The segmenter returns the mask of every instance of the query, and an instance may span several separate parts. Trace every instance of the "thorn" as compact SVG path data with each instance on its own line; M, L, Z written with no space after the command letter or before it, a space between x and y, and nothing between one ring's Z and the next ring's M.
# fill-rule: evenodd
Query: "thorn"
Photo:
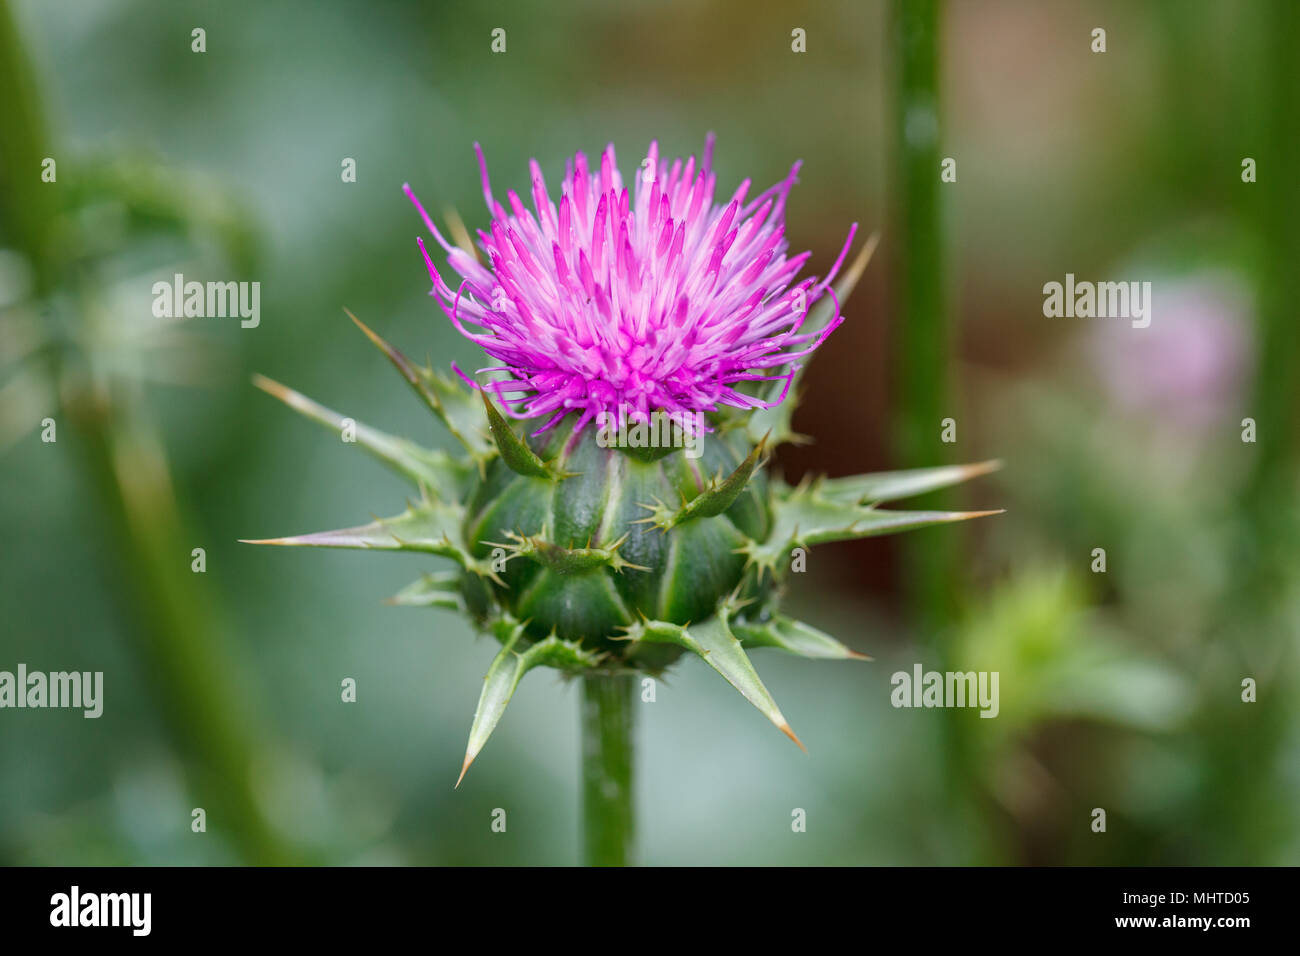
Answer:
M469 234L463 221L454 206L447 206L444 210L444 217L448 224L448 229L457 246L473 257L475 262L479 263L479 254Z
M453 789L458 789L460 784L463 780L466 773L475 758L467 751L463 765L459 776Z
M295 394L292 390L278 382L255 372L252 377L252 383L258 388L282 401L289 403L291 396Z
M869 263L881 239L881 233L878 231L872 234L868 239L858 258L861 262L860 267L856 261L852 268L857 270L859 273L864 270Z
M366 325L349 310L345 306L343 310L376 347L385 354L412 386L418 383L418 376L415 369L405 355L392 346Z
M1000 470L1003 466L1003 462L999 459L991 459L981 462L968 464L960 467L964 478L972 478Z
M857 652L851 649L847 649L849 658L855 660L870 661L874 661L874 658L868 655Z
M791 739L806 755L807 749L794 732L787 722L778 725L779 729Z
M380 344L377 335L355 316L348 307L343 307L343 310L348 317L377 344Z

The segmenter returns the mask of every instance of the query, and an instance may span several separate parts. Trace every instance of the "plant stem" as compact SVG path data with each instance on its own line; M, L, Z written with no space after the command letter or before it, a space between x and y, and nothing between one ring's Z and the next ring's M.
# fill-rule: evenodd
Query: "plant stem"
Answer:
M894 279L898 304L895 395L897 428L894 445L899 468L946 464L950 456L940 433L945 419L954 418L960 443L970 427L955 410L949 378L952 331L948 307L941 166L941 90L943 0L893 0L892 23L895 58L893 171L896 177ZM963 578L957 530L952 534L919 537L903 543L907 616L923 636L939 671L952 667L952 635ZM968 722L956 711L944 711L938 729L948 819L964 842L956 845L959 859L977 860L977 845L969 835L981 833L970 797L978 785ZM927 495L927 507L943 510L951 507L949 493Z
M133 647L180 754L185 755L190 798L210 812L215 829L227 835L248 863L263 865L289 863L296 855L257 802L256 765L268 759L256 719L243 700L236 707L225 688L247 683L221 627L215 602L190 569L190 551L196 540L174 495L168 458L137 384L108 376L95 387L63 387L59 409L61 427L65 416L76 428L72 447L82 452L81 469L110 523L102 554L130 589ZM55 189L37 183L42 157L61 154L48 141L40 90L6 1L0 0L0 101L6 102L6 134L0 144L0 179L25 185L0 194L0 219L31 264L35 278L32 300L39 302L60 291L75 306L84 341L94 341L87 329L94 311L86 299L97 292L92 282L81 285L83 272L61 267L66 248L84 245L79 234L55 231L60 220L74 218L54 201ZM56 383L74 347L49 348L43 371Z
M635 685L633 676L604 674L583 678L582 731L583 802L586 864L594 866L622 866L632 863L635 836L633 763L634 699Z
M1238 495L1237 514L1240 522L1226 595L1206 636L1207 646L1222 648L1228 674L1256 677L1260 704L1243 705L1235 694L1212 693L1195 730L1207 742L1207 765L1213 769L1197 825L1217 838L1208 855L1282 863L1297 831L1293 815L1281 809L1288 803L1288 736L1296 718L1296 703L1288 689L1300 671L1300 624L1294 612L1294 584L1287 578L1300 528L1293 501L1300 467L1300 403L1294 385L1294 358L1300 350L1300 330L1295 322L1294 271L1300 245L1295 226L1300 210L1300 201L1288 166L1300 149L1300 131L1294 94L1300 71L1292 49L1300 14L1293 2L1274 0L1262 7L1258 38L1242 50L1242 73L1251 78L1241 138L1260 169L1257 183L1238 183L1240 212L1266 252L1256 275L1257 364L1253 393L1241 413L1257 421L1257 443L1241 444L1234 422L1227 422L1225 454L1248 456L1252 464Z
M940 0L896 0L892 14L895 46L895 147L896 205L894 210L896 289L899 304L895 353L898 369L895 390L897 430L894 441L900 468L944 464L949 446L941 441L941 422L948 417L959 418L951 405L948 378L950 332L947 314L940 169L940 36L942 13ZM914 621L935 640L954 615L958 540L954 534L907 541L904 550L909 607ZM945 507L946 497L934 496L931 507ZM966 423L957 421L959 441Z

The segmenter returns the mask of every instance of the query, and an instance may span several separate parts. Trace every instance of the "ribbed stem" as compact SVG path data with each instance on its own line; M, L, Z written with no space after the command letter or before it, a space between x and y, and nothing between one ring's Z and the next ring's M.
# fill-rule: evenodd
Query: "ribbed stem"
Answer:
M894 152L893 168L896 179L894 218L895 280L898 295L895 393L897 426L895 444L898 468L948 464L950 446L941 440L942 422L954 418L960 448L971 426L956 409L949 380L952 329L948 306L941 168L941 80L944 4L941 0L894 0L892 8L895 56ZM959 534L912 539L904 543L905 592L910 621L929 646L936 667L949 669L952 630L963 580ZM946 816L967 842L958 848L959 858L976 858L972 839L983 831L971 822L976 814L969 798L977 785L968 725L957 711L944 711L939 727L943 779L946 783ZM942 492L927 496L925 508L951 508L951 494Z
M899 468L944 464L949 446L941 441L941 422L947 418L961 419L952 404L948 381L950 333L947 311L940 169L940 60L942 5L939 0L896 0L892 14L896 50L894 171L896 178L895 223L895 278L898 301L896 360L897 429L895 443ZM958 536L946 535L908 542L904 550L908 598L913 620L934 638L954 615ZM946 508L946 496L931 496L929 507ZM959 441L969 424L958 420Z
M593 866L624 866L632 863L635 836L633 751L635 678L630 675L598 675L583 678L582 735L583 802L586 864Z

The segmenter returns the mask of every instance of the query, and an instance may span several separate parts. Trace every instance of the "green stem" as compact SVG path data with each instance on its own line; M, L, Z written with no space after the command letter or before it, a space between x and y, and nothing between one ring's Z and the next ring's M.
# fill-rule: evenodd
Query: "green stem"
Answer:
M1201 831L1219 835L1209 858L1282 863L1296 832L1294 815L1283 810L1288 801L1288 736L1296 718L1296 703L1288 689L1300 673L1300 625L1294 612L1293 584L1288 578L1300 529L1293 503L1300 470L1300 398L1295 390L1294 359L1300 352L1300 327L1296 324L1293 285L1300 243L1295 224L1300 216L1300 202L1290 169L1300 150L1300 123L1294 95L1300 72L1293 49L1300 13L1292 0L1274 0L1263 7L1258 44L1243 49L1242 73L1253 78L1241 141L1250 145L1240 153L1257 159L1258 183L1236 183L1246 224L1258 235L1265 254L1256 280L1257 364L1253 394L1242 414L1256 420L1258 432L1256 444L1238 444L1235 423L1227 441L1253 460L1238 500L1240 525L1227 596L1206 638L1224 651L1232 683L1248 676L1258 678L1258 704L1243 705L1235 694L1214 693L1199 720L1213 774L1202 807Z
M6 245L11 245L26 254L34 275L34 297L48 296L55 284L55 267L52 256L67 250L54 250L52 236L56 219L53 208L54 185L40 182L43 158L52 157L33 71L5 0L0 0L0 102L5 102L5 133L0 139L0 173L7 187L0 192L0 222L6 234Z
M82 469L111 524L103 553L132 591L130 631L136 650L179 751L190 758L185 769L193 801L207 810L214 832L226 833L250 864L283 864L294 859L293 849L267 818L257 799L256 767L266 759L265 745L247 705L232 706L228 689L244 683L208 593L190 569L190 552L196 541L173 494L169 462L140 390L134 383L96 377L97 388L63 387L59 410L77 429L73 446L84 453ZM69 187L39 182L43 157L57 158L61 174L69 170L47 136L39 88L6 1L0 0L0 101L6 104L6 132L0 139L0 180L21 185L0 192L0 223L31 263L36 280L32 295L37 302L61 290L77 306L84 338L94 310L84 299L98 290L93 280L61 262L67 248L85 245L77 235L56 230L61 219L72 219L54 198ZM62 382L64 364L84 361L70 345L47 349L47 372L53 382Z
M228 834L247 862L257 865L283 865L294 860L293 850L266 817L256 796L257 763L266 760L250 707L230 707L227 687L245 684L238 660L227 651L216 606L190 569L188 557L193 538L186 533L178 503L173 498L168 463L159 438L136 409L89 409L86 402L69 409L78 426L88 474L111 521L115 557L130 587L136 619L133 635L137 652L178 749L192 759L189 769L192 794L221 832Z
M635 682L632 675L605 675L583 678L582 735L583 800L586 863L593 866L623 866L633 862L633 847L635 841L633 747Z
M953 409L948 386L949 334L942 225L939 58L942 11L940 0L896 0L892 16L896 48L894 172L897 182L894 216L895 286L899 305L895 347L898 375L894 390L897 407L895 444L899 468L943 464L949 445L941 441L941 424L945 418L956 418L958 442L968 426ZM904 550L909 607L913 621L934 639L955 614L956 536L948 534L905 543ZM936 497L933 507L944 507Z
M894 167L896 182L894 280L898 302L895 352L898 375L895 385L896 418L895 451L899 468L945 464L951 446L942 440L943 421L954 418L958 448L968 435L970 426L954 408L949 380L951 333L947 296L941 169L941 65L943 0L895 0L892 12L895 50ZM944 535L922 535L903 543L904 585L908 617L927 642L941 671L952 667L951 630L956 619L962 575L959 536L952 527ZM947 817L952 821L959 859L984 859L973 835L982 831L971 795L979 779L967 723L957 711L945 711L938 726ZM928 497L927 508L948 509L949 496L943 493Z

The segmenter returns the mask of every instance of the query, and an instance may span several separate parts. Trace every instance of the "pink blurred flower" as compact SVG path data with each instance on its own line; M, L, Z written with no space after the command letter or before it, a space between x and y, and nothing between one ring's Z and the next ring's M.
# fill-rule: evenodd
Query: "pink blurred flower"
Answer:
M1188 430L1203 430L1238 411L1251 359L1250 299L1241 282L1226 274L1204 274L1184 279L1166 279L1154 283L1152 323L1146 329L1133 329L1126 323L1096 321L1088 349L1089 359L1111 399L1125 410Z

